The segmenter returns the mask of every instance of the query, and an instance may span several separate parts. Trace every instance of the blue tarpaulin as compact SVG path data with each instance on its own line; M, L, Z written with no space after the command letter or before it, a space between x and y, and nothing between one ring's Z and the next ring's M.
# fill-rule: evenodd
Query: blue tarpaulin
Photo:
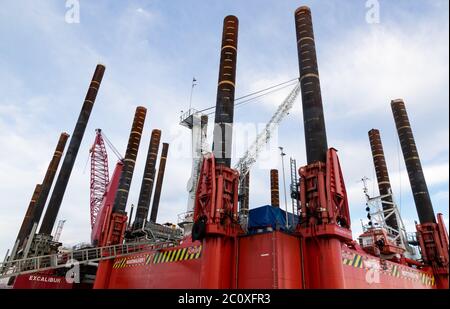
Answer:
M271 227L275 230L286 230L286 212L278 207L273 207L270 205L266 205L253 209L249 210L248 230L251 232L263 228ZM292 227L292 220L294 224L293 226L296 226L298 222L298 216L288 212L288 225Z

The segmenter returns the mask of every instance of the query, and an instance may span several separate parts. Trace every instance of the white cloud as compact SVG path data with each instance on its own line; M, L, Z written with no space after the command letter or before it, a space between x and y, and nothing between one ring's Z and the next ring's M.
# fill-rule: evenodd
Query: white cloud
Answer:
M432 200L445 201L447 201L448 203L449 197L449 191L447 190L443 190L438 192L433 195L432 196Z
M448 183L449 175L448 168L449 170L449 163L444 163L440 164L427 165L423 166L423 170L426 181L428 186L432 186L441 184ZM406 187L409 189L409 180L407 172L403 169L400 173L396 172L390 174L391 184L394 191L399 191L401 185L403 188Z
M328 115L335 117L358 117L375 113L389 114L389 104L391 99L404 98L411 109L415 105L416 110L442 107L447 97L439 89L448 89L448 55L449 51L448 42L448 21L446 26L437 21L428 21L414 24L415 28L407 30L392 22L387 22L372 26L359 28L349 32L346 38L336 37L325 43L321 44L323 57L319 61L324 99L328 104ZM334 105L330 102L340 102Z

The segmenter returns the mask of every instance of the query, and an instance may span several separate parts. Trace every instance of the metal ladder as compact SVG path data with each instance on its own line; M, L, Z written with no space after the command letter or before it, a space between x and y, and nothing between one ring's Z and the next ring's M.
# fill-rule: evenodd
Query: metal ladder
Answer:
M8 261L0 263L0 279L18 275L60 268L69 267L74 264L86 264L113 259L117 257L130 255L145 251L156 250L173 247L179 244L179 241L153 242L141 242L115 245L77 250L49 255L46 255Z
M290 158L290 166L291 184L290 188L292 204L292 208L295 214L299 216L299 207L300 209L299 200L299 192L298 183L299 185L298 179L296 163L296 159Z

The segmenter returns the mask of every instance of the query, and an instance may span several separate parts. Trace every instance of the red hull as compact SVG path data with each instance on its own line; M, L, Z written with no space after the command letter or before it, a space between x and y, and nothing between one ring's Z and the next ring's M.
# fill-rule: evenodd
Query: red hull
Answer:
M19 275L15 280L13 287L15 289L88 289L92 288L92 284L82 283L68 283L65 277L57 274L52 271L46 271L44 272L35 273L29 274Z
M238 244L236 248L237 266L233 271L237 274L229 288L250 289L298 288L316 288L304 283L310 282L306 267L302 270L302 259L300 247L300 242L298 237L278 232L273 232L242 237L238 238ZM109 283L105 288L122 288L126 289L149 288L179 288L190 289L201 288L201 275L207 253L208 248L198 242L193 244L187 241L179 247L157 251L147 252L124 258L119 258L114 261ZM376 257L343 247L341 251L342 257L340 263L328 263L341 270L329 269L323 272L328 273L344 272L343 283L344 288L364 289L368 288L405 289L424 289L437 288L431 271L420 270L391 262L383 261ZM327 256L317 257L327 259Z
M345 288L390 289L429 289L436 288L435 280L431 270L427 271L421 270L387 261L380 260L380 258L361 253L348 249L342 249L342 261L344 272Z
M142 253L124 258L116 258L112 264L111 275L106 288L136 289L145 288L157 288L161 289L168 288L199 288L200 280L200 273L202 262L203 252L200 242L193 243L185 242L180 247ZM97 272L97 278L101 278L102 274ZM105 268L99 267L99 272Z
M13 288L16 289L73 289L73 284L66 282L65 277L59 276L55 276L47 274L34 273L34 274L19 275L16 279Z

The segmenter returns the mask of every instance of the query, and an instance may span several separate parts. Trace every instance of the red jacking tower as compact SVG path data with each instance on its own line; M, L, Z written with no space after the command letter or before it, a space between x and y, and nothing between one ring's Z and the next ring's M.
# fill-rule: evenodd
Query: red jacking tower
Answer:
M295 10L295 18L300 75L305 136L308 165L299 169L300 179L300 197L301 213L300 220L297 230L301 237L300 241L309 249L305 250L304 263L306 288L345 288L345 281L344 270L342 266L342 242L352 242L352 236L350 228L350 220L346 190L336 150L327 148L327 142L315 45L310 8L303 6Z
M236 237L240 229L238 218L238 190L239 176L238 172L230 167L231 157L234 108L235 84L238 37L238 19L234 16L227 16L224 20L219 74L215 115L215 124L213 134L213 154L204 158L197 188L194 211L194 223L192 231L192 241L202 240L204 248L203 260L200 271L199 284L201 288L231 288L233 284L233 276L235 267L234 250L237 244Z
M438 288L449 289L449 277L449 242L447 233L442 214L438 214L437 221L435 216L420 160L416 145L409 120L403 100L398 99L391 102L391 106L399 138L409 178L420 223L416 225L418 242L420 247L423 261L427 267L431 270L436 278Z

